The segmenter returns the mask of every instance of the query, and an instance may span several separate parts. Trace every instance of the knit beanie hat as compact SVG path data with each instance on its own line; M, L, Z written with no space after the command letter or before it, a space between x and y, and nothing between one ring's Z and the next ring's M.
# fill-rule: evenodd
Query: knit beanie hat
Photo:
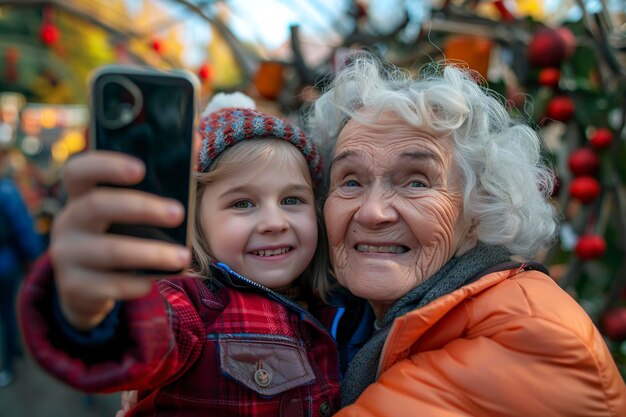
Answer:
M198 172L206 172L213 161L227 148L241 141L250 139L273 138L283 139L290 142L303 154L308 165L312 180L315 185L320 185L322 177L322 163L320 155L311 140L305 136L302 130L284 119L255 110L254 101L249 97L241 93L226 94L220 93L215 95L201 116L199 127L201 138L198 166Z

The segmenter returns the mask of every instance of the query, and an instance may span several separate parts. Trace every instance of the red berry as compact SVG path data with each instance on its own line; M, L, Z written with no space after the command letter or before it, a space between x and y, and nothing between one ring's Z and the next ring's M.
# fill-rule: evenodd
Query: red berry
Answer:
M538 75L538 81L540 85L550 87L557 87L559 83L560 79L560 69L553 67L548 67L550 68L545 68L540 71Z
M152 49L158 53L161 53L163 50L163 43L161 39L156 38L151 41L151 45Z
M568 121L574 114L574 102L569 96L561 95L552 98L548 104L546 111L546 116L550 119L559 121L564 122Z
M571 196L579 200L584 204L587 204L593 201L600 193L601 188L599 182L595 178L587 176L581 176L583 177L578 177L572 180L569 190Z
M599 159L597 154L588 147L584 147L576 150L571 153L568 162L569 168L575 176L591 176L596 172L599 166Z
M584 235L579 238L577 243L575 247L575 252L578 257L583 261L595 259L599 258L603 256L606 250L606 244L604 240L601 236L595 235Z
M613 135L612 131L606 128L597 128L590 138L590 143L593 148L598 150L603 149L609 147L613 139Z
M210 80L212 77L213 71L211 65L208 63L204 63L199 69L198 71L198 75L200 79L205 80Z
M617 341L626 340L626 308L614 308L616 309L609 310L604 313L602 319L602 325L605 335L611 339Z
M47 45L51 45L57 42L60 36L60 32L58 28L54 25L50 23L46 23L41 26L40 33L40 38L43 43Z
M558 34L556 30L545 28L541 28L535 33L527 49L527 56L529 61L533 66L540 67L544 67L557 66L563 59L566 55L567 51L565 42L562 36Z

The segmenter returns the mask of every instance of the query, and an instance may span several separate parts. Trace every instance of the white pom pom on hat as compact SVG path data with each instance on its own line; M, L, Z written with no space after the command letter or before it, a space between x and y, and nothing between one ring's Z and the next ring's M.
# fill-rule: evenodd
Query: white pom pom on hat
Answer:
M225 108L244 108L255 109L256 105L253 99L245 94L240 92L235 92L231 93L219 93L214 95L207 105L202 114L203 117L209 114Z

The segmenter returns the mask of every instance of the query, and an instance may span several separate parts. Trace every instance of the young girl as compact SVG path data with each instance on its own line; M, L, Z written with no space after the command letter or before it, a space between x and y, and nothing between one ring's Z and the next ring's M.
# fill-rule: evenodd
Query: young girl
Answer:
M51 259L44 259L26 283L21 295L21 316L24 337L34 357L49 372L78 389L109 392L138 388L138 402L126 415L195 416L329 416L338 409L339 376L337 346L325 326L312 315L331 318L321 300L328 290L325 249L315 190L321 179L321 163L315 148L301 130L281 119L249 108L209 108L202 116L200 130L202 138L197 175L198 182L191 276L160 280L144 295L134 287L143 277L107 275L113 265L131 267L130 248L144 260L149 249L158 257L163 244L109 236L119 247L108 246L110 253L97 253L105 245L91 246L92 260L75 253L82 248L78 243L53 245ZM79 225L82 221L70 214L79 207L105 211L110 198L118 198L121 205L138 196L134 190L94 190L100 198L82 191L58 221L60 228L71 229L64 221ZM94 234L102 243L104 226L97 225ZM94 271L100 265L106 266L100 277ZM68 190L82 188L68 181ZM143 220L156 223L157 215ZM75 248L71 256L63 246ZM89 250L89 239L81 246ZM89 264L81 271L79 263ZM87 229L86 222L76 228Z

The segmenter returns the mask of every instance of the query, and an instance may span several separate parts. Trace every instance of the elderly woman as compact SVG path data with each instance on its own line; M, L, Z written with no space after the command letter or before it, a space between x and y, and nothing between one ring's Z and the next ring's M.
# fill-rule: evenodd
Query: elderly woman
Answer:
M310 126L329 153L329 190L324 209L331 253L332 275L352 294L366 300L376 316L372 323L348 313L334 321L343 367L349 362L342 384L343 409L336 416L626 416L626 387L601 336L584 311L546 273L542 266L529 260L552 242L556 229L555 210L545 198L552 186L552 175L540 158L540 140L532 129L511 119L498 99L476 84L466 72L451 66L416 79L366 56L354 58L315 104ZM84 251L84 242L98 240L109 221L141 217L155 224L169 224L166 200L136 196L123 207L112 207L107 199L85 198L97 182L128 183L141 176L126 157L103 154L76 158L67 169L66 181L72 200L55 224L52 259L40 265L39 274L76 274L116 280L119 265L169 269L177 267L177 247L161 244L113 255ZM23 296L22 311L31 312L47 302ZM50 354L50 346L32 353ZM76 253L65 259L60 253ZM362 346L354 356L354 346Z
M540 139L530 127L511 119L499 100L475 83L468 73L453 67L427 72L417 80L399 70L383 66L368 57L356 58L335 80L331 89L316 101L311 123L331 152L329 190L324 211L331 253L332 272L341 285L368 301L375 313L375 333L352 360L342 383L343 409L338 416L609 416L626 415L626 388L601 336L584 311L538 265L528 261L551 243L556 230L555 209L545 198L552 189L552 175L540 157Z

